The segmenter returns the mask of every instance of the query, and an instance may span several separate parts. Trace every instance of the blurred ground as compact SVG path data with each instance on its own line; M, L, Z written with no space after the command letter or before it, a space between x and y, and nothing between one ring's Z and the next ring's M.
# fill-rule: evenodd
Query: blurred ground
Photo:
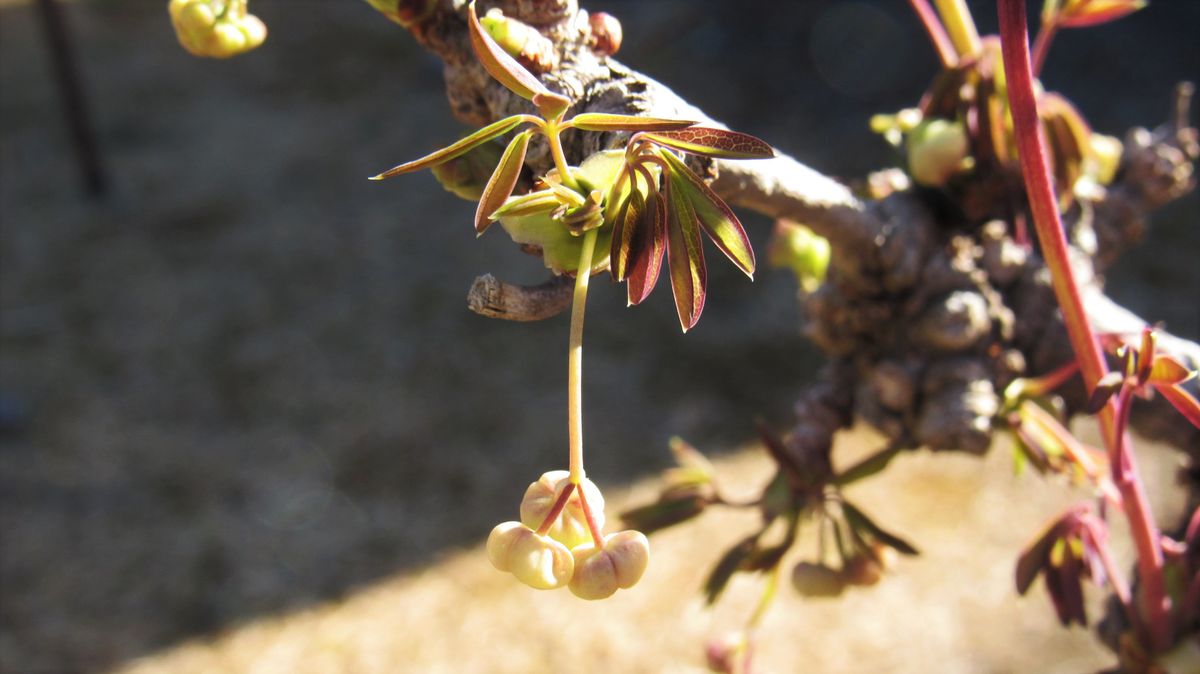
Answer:
M342 616L355 635L378 619L381 641L430 614L451 622L452 608L477 587L501 593L503 577L477 572L478 555L456 556L512 510L527 481L563 461L566 320L524 326L489 321L466 312L463 297L474 275L487 271L517 282L542 279L538 263L512 250L498 230L475 242L468 225L472 206L447 196L427 174L371 185L364 176L432 148L460 131L445 115L439 65L361 2L254 0L253 8L272 28L267 48L232 62L198 61L178 49L158 0L72 2L68 12L113 190L103 202L81 197L36 17L24 2L0 4L0 404L0 672L106 672L136 657L262 619L268 635L291 612L334 601L296 617L297 639L314 640L312 616ZM934 60L904 8L883 3L591 3L623 18L626 62L655 75L736 128L758 134L831 174L854 176L890 161L884 144L863 132L870 114L912 104L932 72ZM705 321L682 338L664 288L642 308L626 310L617 288L597 282L589 308L586 395L591 476L614 487L664 466L666 437L679 433L707 449L732 448L750 436L754 416L786 424L791 399L820 360L797 334L791 280L764 270L752 286L726 265L713 265ZM1096 128L1111 133L1164 120L1171 85L1200 62L1190 28L1200 24L1200 3L1174 0L1110 28L1060 37L1046 81L1076 99ZM1185 335L1200 336L1195 296L1200 233L1195 196L1158 217L1149 246L1131 255L1114 274L1112 295ZM869 628L884 631L916 602L939 613L937 649L965 648L952 637L958 599L921 596L941 567L918 560L908 583ZM724 537L671 533L655 573L682 580L660 599L660 619L682 614L708 559L685 547ZM987 532L1000 542L992 573L1008 573L1014 551L1045 514ZM1051 630L1042 604L1027 615L1037 639L1063 638L1096 657L1090 635ZM691 663L707 618L689 613L669 652ZM783 634L809 633L783 617L822 623L832 616L790 600L773 622ZM993 466L961 457L929 464L919 484ZM884 477L880 504L913 489L900 478ZM885 507L924 520L936 502ZM250 670L249 659L225 666L201 659L198 671ZM588 615L559 597L535 610ZM756 246L764 242L769 222L746 216ZM458 647L448 642L422 659L421 672ZM527 595L506 594L496 600L523 611ZM670 564L672 548L699 565ZM403 639L377 652L406 653ZM917 539L935 545L938 526Z

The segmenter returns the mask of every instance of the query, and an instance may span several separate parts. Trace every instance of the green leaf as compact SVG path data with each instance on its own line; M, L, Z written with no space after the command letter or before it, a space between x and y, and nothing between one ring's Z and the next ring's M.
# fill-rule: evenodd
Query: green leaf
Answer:
M434 166L458 157L491 140L512 130L522 123L522 116L514 115L495 122L471 134L451 145L436 151L419 159L397 166L370 178L370 180L382 180L396 175L415 171Z
M684 162L670 152L659 152L671 168L669 173L679 179L675 184L690 204L700 224L717 247L740 269L752 279L755 268L755 256L749 240L740 222L730 209L708 186L703 180L688 168Z
M472 48L477 58L491 76L515 94L533 102L545 117L552 118L559 115L570 106L570 99L550 91L531 73L522 66L490 38L481 25L475 11L474 1L468 7L468 31Z
M637 227L630 254L631 259L627 277L627 301L630 306L637 305L644 301L656 285L661 269L663 257L666 249L667 205L665 194L656 190L648 195L642 221Z
M627 131L631 132L644 131L666 131L683 129L693 126L695 122L689 121L604 113L582 113L571 118L567 124L575 128L586 131Z
M732 577L742 566L746 559L756 551L759 534L755 534L744 539L726 552L713 568L704 585L706 604L710 605L716 602Z
M673 293L681 327L684 333L696 324L703 309L706 289L706 270L701 243L699 221L680 184L681 179L673 175L668 175L663 196L668 205L667 224L667 257Z
M667 146L684 152L716 158L739 159L770 158L775 156L772 148L765 142L753 136L723 129L704 127L691 127L682 130L643 133L643 137L661 145Z
M861 530L865 531L876 540L906 555L915 555L920 554L916 548L903 539L882 529L856 507L849 503L844 501L842 507L847 520L853 530Z
M524 164L528 144L533 132L529 129L515 136L507 147L483 192L475 216L475 230L481 235L492 223L491 214L503 205L512 193Z

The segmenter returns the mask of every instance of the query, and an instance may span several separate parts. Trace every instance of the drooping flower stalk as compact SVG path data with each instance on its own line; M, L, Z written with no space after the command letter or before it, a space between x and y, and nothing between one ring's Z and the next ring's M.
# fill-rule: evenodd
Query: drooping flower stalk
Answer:
M587 294L597 231L593 229L585 233L577 271L573 298L569 342L568 365L568 421L569 443L569 465L570 481L574 484L579 484L584 477L582 407L582 384L583 332Z
M1078 360L1089 395L1108 370L1097 338L1086 318L1078 286L1070 266L1069 251L1054 192L1047 150L1041 129L1030 59L1025 0L999 0L998 6L1002 51L1015 132L1028 198L1044 260L1051 274L1054 288L1071 344ZM1141 597L1150 647L1160 651L1169 645L1168 601L1163 582L1163 560L1159 536L1135 462L1117 422L1115 405L1111 401L1099 413L1100 425L1109 454L1114 482L1122 496L1123 506L1137 551Z

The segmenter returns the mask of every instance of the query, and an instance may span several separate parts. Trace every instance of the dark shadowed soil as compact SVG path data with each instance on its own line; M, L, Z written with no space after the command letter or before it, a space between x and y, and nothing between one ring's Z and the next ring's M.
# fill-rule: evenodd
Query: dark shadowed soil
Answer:
M468 313L463 297L474 275L487 272L525 283L545 278L538 262L516 251L498 229L476 242L469 223L473 206L446 194L427 174L370 184L365 177L455 137L461 129L447 116L438 63L360 1L252 0L251 7L271 28L265 48L226 63L193 59L176 46L162 0L95 0L66 6L111 190L101 200L83 197L37 15L26 2L0 2L0 616L0 671L16 673L101 672L182 641L340 597L398 572L416 572L479 540L512 510L526 483L565 461L565 317L535 325L494 322ZM892 161L884 143L865 132L868 116L913 104L935 65L916 23L897 2L703 3L664 1L599 3L625 22L625 61L660 78L735 128L758 134L828 173L852 177ZM665 286L641 308L625 309L621 289L597 281L589 307L585 381L590 475L603 485L623 484L666 465L666 438L676 433L717 452L751 438L755 416L784 425L793 397L821 360L800 336L791 278L764 268L752 285L726 264L714 262L704 321L682 337ZM1165 120L1172 83L1197 72L1200 2L1166 0L1114 27L1060 37L1045 80L1077 101L1096 129L1109 133ZM1112 276L1112 295L1183 334L1200 338L1200 217L1195 195L1162 213L1146 247L1130 255ZM749 214L744 219L760 251L771 223ZM991 2L980 2L981 26L992 27Z

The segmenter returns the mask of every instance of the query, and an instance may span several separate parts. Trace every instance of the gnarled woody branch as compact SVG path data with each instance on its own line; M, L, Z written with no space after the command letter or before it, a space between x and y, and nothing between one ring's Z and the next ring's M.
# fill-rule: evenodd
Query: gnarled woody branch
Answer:
M870 294L873 289L892 293L915 284L919 295L932 293L925 262L933 249L934 215L911 200L891 199L864 205L847 187L785 155L767 161L715 161L708 168L714 190L730 203L771 216L801 222L831 242L835 283ZM545 83L575 100L571 112L612 112L694 120L707 125L723 126L664 85L590 48L587 15L574 0L500 0L481 3L480 12L496 5L510 17L534 26L555 45L557 57L552 71L536 72ZM473 56L465 33L465 0L434 0L435 6L425 20L408 28L421 44L444 60L447 92L454 115L467 124L480 125L516 113L529 111L529 104L492 80ZM1101 270L1140 232L1145 213L1162 202L1144 195L1166 193L1144 181L1163 172L1137 169L1137 161L1161 168L1164 154L1176 158L1175 167L1189 166L1195 151L1173 152L1170 147L1194 146L1194 129L1180 136L1181 123L1176 119L1175 134L1156 133L1149 143L1145 133L1132 135L1125 148L1132 167L1110 189L1112 206L1096 210L1092 224L1100 250L1088 250ZM484 315L512 320L537 320L558 314L569 305L571 284L553 280L531 288L508 284L488 275L476 280L468 296L469 307ZM1100 331L1137 333L1143 322L1102 295L1096 279L1088 290L1088 316ZM1196 447L1197 432L1177 415L1140 410L1134 421L1181 447ZM563 147L572 161L623 143L623 134L566 134ZM1200 348L1192 342L1164 335L1159 346L1195 368ZM531 146L526 163L535 171L548 168L551 162L544 147ZM1061 331L1034 329L1050 341L1063 341ZM1019 319L1047 322L1035 312L1020 311ZM1044 354L1064 351L1044 345Z

